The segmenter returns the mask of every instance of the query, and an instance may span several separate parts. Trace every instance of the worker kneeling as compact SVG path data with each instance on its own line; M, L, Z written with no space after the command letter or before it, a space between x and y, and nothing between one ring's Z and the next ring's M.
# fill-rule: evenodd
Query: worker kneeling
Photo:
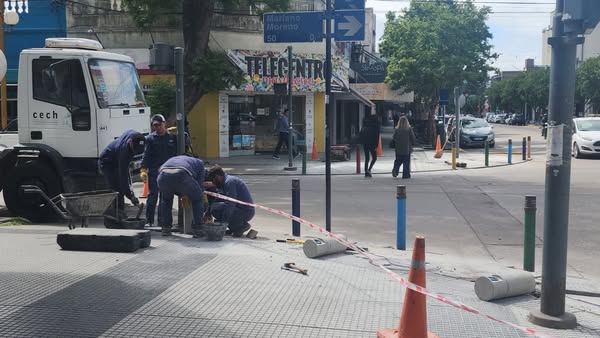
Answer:
M197 158L182 155L170 158L160 167L157 181L159 190L162 196L159 205L160 210L159 217L159 223L162 228L162 236L170 236L173 219L172 212L174 194L184 198L184 204L188 198L191 203L193 214L192 229L194 238L202 237L202 229L204 209L203 186L205 170L203 161Z
M209 213L217 222L228 223L229 230L234 237L242 237L245 232L250 230L251 226L248 222L255 216L255 207L244 205L235 202L215 200L210 206ZM247 203L253 203L249 190L246 184L238 177L226 174L220 166L216 165L209 169L208 174L208 181L206 187L213 185L225 196Z

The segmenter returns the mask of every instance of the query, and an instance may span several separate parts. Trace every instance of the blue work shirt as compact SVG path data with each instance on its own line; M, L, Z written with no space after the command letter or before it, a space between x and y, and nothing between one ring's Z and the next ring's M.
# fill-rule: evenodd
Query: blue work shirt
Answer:
M289 133L289 123L288 118L287 116L282 114L279 118L277 124L277 128L278 132L283 133Z
M168 159L177 155L177 136L169 133L168 132L161 136L154 132L147 136L146 137L146 145L141 165L143 168L147 168L151 170L158 170Z
M203 187L204 180L205 174L205 169L203 161L197 158L193 157L182 155L172 157L165 162L160 168L161 169L165 168L172 169L182 169L186 171Z
M249 203L253 203L253 200L247 186L239 177L226 174L225 177L223 189L223 195L245 202ZM226 208L224 212L226 216L225 219L228 219L231 214L236 206L245 209L250 210L254 210L254 207L242 205L234 202L229 201L225 201Z
M132 136L138 133L136 130L129 129L116 139L111 142L102 152L99 157L98 164L102 171L111 171L118 180L119 192L123 194L128 198L132 198L134 195L132 190L129 166L134 157L130 149L128 142Z

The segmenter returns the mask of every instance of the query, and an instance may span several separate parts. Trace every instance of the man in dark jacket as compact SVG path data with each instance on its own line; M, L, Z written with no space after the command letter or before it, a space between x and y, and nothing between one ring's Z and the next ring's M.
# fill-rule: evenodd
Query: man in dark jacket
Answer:
M380 132L380 128L379 121L376 115L368 114L363 118L363 125L360 134L360 139L364 149L365 159L364 169L365 171L365 177L372 177L371 171L377 159L377 149L379 142Z
M166 120L162 114L157 114L152 117L151 122L153 132L146 137L146 146L141 165L142 167L140 176L143 182L148 182L148 193L146 209L146 214L147 226L153 226L155 211L159 195L157 181L159 168L170 158L177 155L177 137L167 132L166 125ZM161 212L159 209L159 217Z
M200 159L183 155L170 158L160 167L157 181L158 187L161 193L159 219L159 224L162 228L162 232L163 236L170 236L173 219L172 214L172 210L174 194L184 198L184 203L191 202L193 214L192 228L194 238L201 237L203 220L204 209L203 186L205 174L204 162Z
M256 208L228 201L216 201L211 204L210 209L210 214L219 222L227 222L229 229L234 237L242 237L245 231L250 230L251 226L248 222L254 217ZM223 195L248 203L253 203L252 197L246 184L238 177L226 174L220 166L216 165L209 169L208 175L215 187L222 191Z
M278 117L276 129L279 133L278 142L274 151L273 156L274 159L280 159L279 155L282 146L284 142L289 152L294 151L293 155L295 158L296 154L295 151L290 147L293 146L289 144L289 132L290 132L288 116L288 109L284 109L286 110Z
M99 157L98 166L107 181L109 188L119 193L117 200L118 216L121 218L127 218L124 209L124 197L127 197L136 207L139 203L132 189L129 165L135 155L139 155L144 151L145 145L145 137L140 133L130 129L109 144L102 152Z

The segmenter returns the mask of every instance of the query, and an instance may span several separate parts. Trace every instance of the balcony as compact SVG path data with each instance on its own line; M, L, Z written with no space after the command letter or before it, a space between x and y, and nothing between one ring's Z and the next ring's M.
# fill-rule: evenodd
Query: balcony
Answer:
M385 80L387 72L387 64L384 60L373 54L365 50L363 45L354 44L351 49L350 68L356 73L355 80L356 83L381 83Z

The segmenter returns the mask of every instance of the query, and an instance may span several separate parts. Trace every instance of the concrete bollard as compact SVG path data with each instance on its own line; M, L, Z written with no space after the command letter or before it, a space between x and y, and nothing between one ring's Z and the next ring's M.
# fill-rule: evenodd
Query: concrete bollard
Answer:
M300 179L292 179L292 216L300 217ZM301 236L301 230L299 221L292 220L292 232L293 236Z
M507 150L508 158L508 164L512 164L512 139L509 139L508 142L508 152Z
M527 160L531 160L531 136L528 136L527 139Z
M523 269L530 272L535 272L535 250L536 228L536 196L532 195L525 196L524 217L524 248Z
M303 251L308 258L314 258L337 253L345 252L347 248L344 244L339 243L339 242L332 238L315 238L306 240L303 245ZM336 234L336 236L345 240L346 240L346 236L341 234Z
M360 147L358 144L356 147L356 174L361 174L361 160Z
M524 162L527 158L527 147L526 149L527 144L526 137L523 137L522 142L522 159Z
M475 292L479 299L486 301L527 294L533 292L535 289L536 284L534 276L530 272L516 271L505 272L500 275L493 275L478 278L475 283Z
M396 194L397 204L397 230L396 249L402 250L406 250L406 186L398 185Z

